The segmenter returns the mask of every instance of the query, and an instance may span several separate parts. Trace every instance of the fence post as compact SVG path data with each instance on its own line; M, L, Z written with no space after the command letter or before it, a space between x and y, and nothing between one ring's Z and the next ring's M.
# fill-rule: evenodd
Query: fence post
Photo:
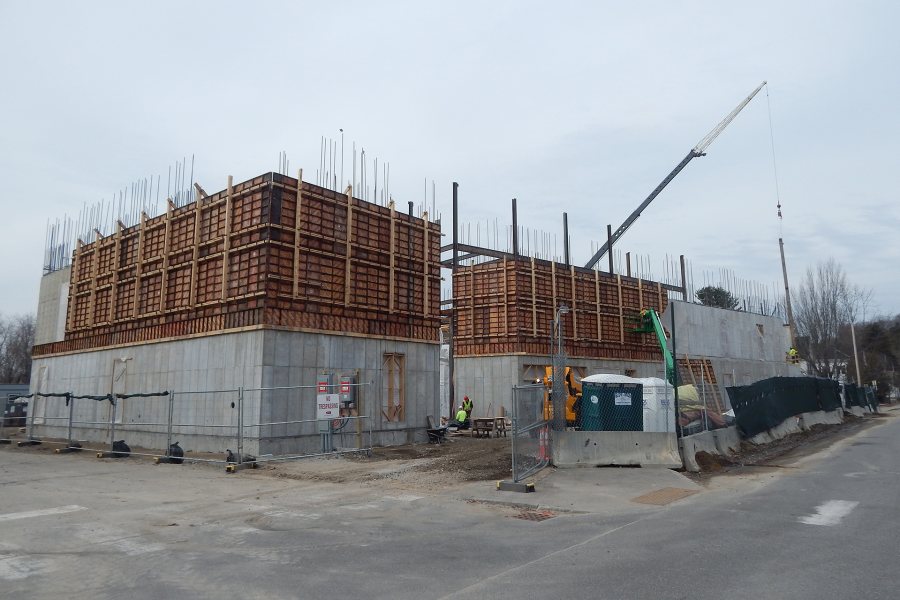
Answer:
M35 414L37 410L38 393L34 393L29 404L28 417L28 432L27 437L28 441L32 441L35 438L33 433ZM46 413L46 407L45 410Z
M709 431L708 409L707 402L707 385L704 376L703 369L701 369L700 379L701 383L702 397L703 403L704 431Z
M519 483L516 457L517 453L517 438L518 416L518 389L513 385L512 396L512 430L510 434L512 438L511 448L512 460L512 467L513 483ZM542 415L543 413L543 406L542 408Z
M72 432L73 428L73 424L74 404L75 400L70 392L66 392L66 399L69 406L69 410L67 432L67 443L66 447L70 449L73 445Z
M238 455L237 459L239 464L243 464L244 448L244 428L243 424L244 408L244 389L242 386L238 388L238 442Z
M110 449L111 453L114 450L115 424L117 409L118 400L117 395L113 393L108 396L112 401L112 408L110 422Z
M174 410L174 401L175 393L172 389L169 394L167 425L167 435L166 456L169 456L169 450L172 445Z

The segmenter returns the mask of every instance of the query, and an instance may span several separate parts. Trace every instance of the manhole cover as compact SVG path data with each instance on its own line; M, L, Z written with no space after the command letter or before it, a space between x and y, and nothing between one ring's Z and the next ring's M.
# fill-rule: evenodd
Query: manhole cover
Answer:
M693 490L667 487L633 498L633 502L662 506L684 498L697 493L697 490Z
M549 511L544 511L526 510L512 516L519 519L536 522L543 521L557 516L556 513Z

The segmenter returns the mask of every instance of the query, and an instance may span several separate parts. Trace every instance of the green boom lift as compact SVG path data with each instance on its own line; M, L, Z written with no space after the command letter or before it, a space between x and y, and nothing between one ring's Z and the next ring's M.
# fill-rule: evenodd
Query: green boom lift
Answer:
M655 333L660 345L665 360L666 370L666 380L674 386L677 386L675 365L673 356L667 346L665 333L658 314L655 309L645 309L641 311L639 325L631 331L638 333Z

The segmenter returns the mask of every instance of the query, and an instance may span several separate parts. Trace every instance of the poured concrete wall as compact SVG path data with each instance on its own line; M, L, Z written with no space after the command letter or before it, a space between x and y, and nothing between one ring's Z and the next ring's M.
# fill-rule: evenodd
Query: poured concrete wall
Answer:
M366 416L358 436L355 424L334 440L335 446L380 445L390 445L425 439L426 415L438 415L439 352L437 344L263 329L37 358L33 364L31 390L46 393L70 391L77 395L128 394L173 391L173 422L185 425L174 429L174 437L186 451L219 452L237 447L238 406L244 401L245 452L258 455L319 452L322 442L316 424L316 382L323 369L336 375L353 375L368 385L355 388L361 413ZM169 398L135 398L121 400L116 409L116 439L126 439L130 445L156 449L165 448ZM405 355L406 410L402 421L389 422L384 414L383 353L396 353ZM74 421L94 423L76 429L74 439L95 442L108 442L111 407L107 401L76 400ZM34 408L36 436L65 437L68 411L62 399L36 399ZM310 421L301 425L254 425L297 420ZM305 389L271 390L294 386L309 386Z
M546 365L550 362L548 356L516 355L491 356L456 358L454 367L456 379L455 395L457 404L461 403L464 396L468 395L474 402L474 416L479 417L499 416L501 407L507 416L512 412L512 386L533 383L524 378L529 365ZM592 359L570 359L565 363L572 368L583 368L586 375L601 373L620 374L632 373L633 377L664 377L664 367L661 360L656 362L620 361L607 361Z
M711 360L718 383L721 397L728 404L726 386L745 385L774 376L800 376L799 366L786 363L785 354L790 346L790 332L780 318L732 310L727 310L679 301L670 302L665 312L661 317L664 327L671 333L673 329L672 317L673 310L675 315L674 328L677 357L706 358ZM672 345L671 338L668 345L671 351Z

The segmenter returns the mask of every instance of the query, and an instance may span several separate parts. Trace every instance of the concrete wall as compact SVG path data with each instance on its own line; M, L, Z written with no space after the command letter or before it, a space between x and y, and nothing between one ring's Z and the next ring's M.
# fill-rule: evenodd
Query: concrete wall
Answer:
M787 363L784 356L790 345L789 331L780 318L722 309L678 301L672 301L661 318L664 326L671 334L673 310L675 315L674 332L678 357L706 358L711 359L722 397L729 407L725 386L745 385L774 376L800 376L799 367ZM673 345L670 338L669 349Z
M187 427L174 429L174 437L186 451L217 452L237 448L238 388L243 388L245 453L275 455L321 451L322 443L315 420L316 381L324 369L337 375L353 375L370 385L357 387L357 404L367 418L359 420L365 433L371 428L373 445L390 445L425 439L426 415L438 415L439 345L433 344L289 331L257 330L39 358L33 364L31 390L47 393L70 391L77 395L129 394L172 390L174 422ZM126 439L131 446L165 449L166 425L151 426L146 423L167 423L169 398L135 398L121 400L117 410L116 439ZM383 412L384 397L383 358L385 352L405 354L406 416L401 422L389 422ZM97 423L79 428L74 437L81 441L108 442L111 405L107 402L76 400L74 421ZM68 411L62 399L38 399L34 407L36 436L65 437ZM360 439L353 421L348 431L334 439L335 446L352 447L370 444L368 435ZM256 426L257 424L301 420L309 423ZM309 386L305 389L261 389Z
M35 345L60 341L64 338L66 311L68 296L68 289L71 271L71 266L45 275L41 278L35 334Z
M464 396L468 395L475 403L474 416L479 417L499 416L501 406L507 415L511 414L512 406L512 386L533 383L525 378L528 367L533 365L542 366L549 364L548 356L526 355L498 355L455 359L456 389L456 403L460 404ZM664 368L662 359L658 362L618 361L607 361L592 359L572 359L567 360L567 366L575 368L583 368L586 375L601 373L625 374L633 371L633 377L664 377Z
M179 393L206 390L232 390L242 387L259 387L262 380L264 331L253 331L39 358L33 362L31 392L55 393L69 391L77 395L92 395L146 393L174 390L174 422L191 425L237 425L237 410L230 405L237 400L237 392L194 394ZM166 427L141 425L141 423L167 423L169 398L135 398L122 400L117 408L116 439L126 439L129 445L160 449L165 447ZM174 437L187 450L206 452L223 452L227 448L236 449L236 427L224 428L175 428ZM101 423L81 426L74 433L75 439L93 442L109 442L110 403L90 400L75 400L74 421ZM32 402L37 437L65 437L68 411L62 398L36 399ZM254 407L245 407L245 415L252 414ZM248 445L245 451L252 452L259 449Z
M645 466L655 466L673 468L682 467L676 435L672 433L617 431L564 431L551 434L552 464L557 467L590 467L614 465Z

